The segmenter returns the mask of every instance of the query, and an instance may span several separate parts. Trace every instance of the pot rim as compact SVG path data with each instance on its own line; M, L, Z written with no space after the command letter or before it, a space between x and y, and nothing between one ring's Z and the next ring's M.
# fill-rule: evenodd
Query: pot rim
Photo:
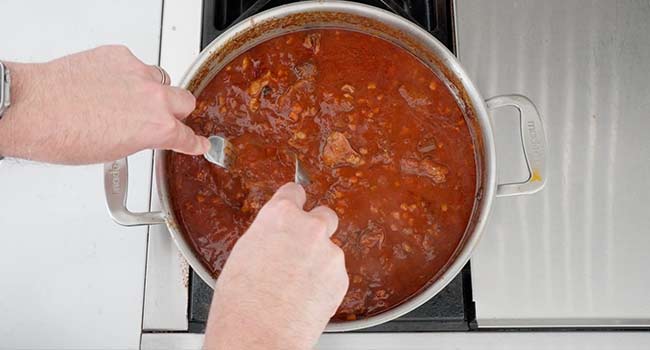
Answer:
M389 27L398 28L425 48L432 51L448 71L456 77L465 93L464 103L469 102L480 131L479 139L483 142L482 169L477 169L483 182L477 184L477 191L482 191L480 200L476 200L463 240L458 244L463 246L452 255L443 272L432 283L404 302L384 312L358 320L329 322L325 329L326 332L339 332L357 330L378 325L397 318L417 308L433 297L455 278L468 261L481 236L489 215L496 188L496 160L492 129L484 100L454 55L432 35L417 25L395 14L372 6L344 1L305 1L276 7L250 17L227 30L214 40L200 53L186 72L179 86L187 89L194 80L197 73L203 69L215 52L219 50L229 41L263 22L270 20L307 12L323 12L348 13L381 22ZM169 151L155 150L157 185L168 227L172 237L183 255L201 278L213 288L216 281L197 257L193 249L186 241L182 232L177 225L169 199L165 170L166 155Z

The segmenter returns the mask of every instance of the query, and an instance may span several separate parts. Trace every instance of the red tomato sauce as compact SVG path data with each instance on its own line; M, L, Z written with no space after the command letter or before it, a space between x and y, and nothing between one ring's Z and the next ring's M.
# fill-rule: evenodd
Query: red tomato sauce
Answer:
M333 320L352 320L376 314L400 304L431 283L457 247L465 231L473 206L476 188L476 168L472 138L456 99L431 69L405 50L380 38L356 32L334 29L321 29L296 32L271 39L252 48L226 65L198 96L196 108L186 123L200 135L220 134L229 138L236 148L237 158L230 169L225 170L211 164L201 157L171 153L168 160L169 189L176 218L205 265L217 278L236 240L244 233L261 207L280 185L293 180L294 156L298 157L312 182L305 187L308 199L305 209L325 204L337 212L341 221L332 241L344 250L350 287Z

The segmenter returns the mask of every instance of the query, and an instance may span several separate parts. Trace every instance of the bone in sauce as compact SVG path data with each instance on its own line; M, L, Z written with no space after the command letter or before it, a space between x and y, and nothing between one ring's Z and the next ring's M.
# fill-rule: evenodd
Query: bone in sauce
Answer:
M312 181L306 188L307 198L306 210L324 204L334 209L340 217L339 229L331 239L344 250L350 287L333 320L352 320L376 314L402 303L434 280L459 243L467 225L475 198L476 169L472 139L460 109L450 91L431 70L408 52L380 38L356 32L334 29L320 29L292 33L271 39L241 54L221 70L198 97L196 109L186 121L200 135L224 134L235 145L238 158L227 172L199 157L171 153L168 160L169 189L176 217L202 261L214 276L218 276L231 248L248 227L261 207L280 185L293 180L295 153Z

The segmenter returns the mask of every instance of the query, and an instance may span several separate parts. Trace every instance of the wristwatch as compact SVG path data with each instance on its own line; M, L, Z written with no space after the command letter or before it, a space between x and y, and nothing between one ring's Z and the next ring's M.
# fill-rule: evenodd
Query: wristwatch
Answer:
M10 91L11 79L9 69L0 61L0 118L1 120L5 111L9 108L10 104ZM0 160L1 162L4 158L0 153Z
M9 108L11 100L10 95L10 89L11 81L10 72L8 68L0 61L0 119L1 119L5 111Z

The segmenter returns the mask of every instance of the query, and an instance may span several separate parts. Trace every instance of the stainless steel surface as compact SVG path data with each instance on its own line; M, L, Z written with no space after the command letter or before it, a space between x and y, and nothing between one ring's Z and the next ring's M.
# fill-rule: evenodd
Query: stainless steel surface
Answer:
M172 240L166 225L157 225L148 227L148 235L142 323L143 330L162 331L188 331L189 266ZM173 85L177 84L187 68L193 61L200 51L202 0L166 0L162 3L163 9L162 27L159 64L169 73ZM160 210L160 201L156 189L155 177L151 182L151 210ZM153 167L150 171L150 177L153 176Z
M350 350L432 350L590 350L610 350L614 349L635 350L646 350L650 341L650 332L592 332L429 332L407 333L363 333L323 334L314 349L321 350L337 350L341 349ZM197 350L202 349L204 334L178 333L151 333L142 335L141 350L163 350L170 349Z
M3 113L10 107L11 103L11 74L9 69L0 61L0 118L2 118Z
M547 177L547 172L545 164L546 158L546 141L543 124L540 116L535 106L527 97L519 95L504 95L495 97L486 101L488 109L492 111L502 107L515 107L519 112L519 119L521 138L521 144L525 159L527 164L528 176L526 181L513 183L499 184L497 187L496 197L501 197L524 194L530 194L538 192L544 187Z
M234 149L233 145L225 138L217 135L213 135L208 138L210 142L211 146L208 152L204 154L204 158L210 162L220 167L225 168L229 168L233 161L233 157L235 156Z
M549 138L548 187L536 196L495 200L493 213L482 240L472 259L472 284L479 327L650 326L650 280L647 269L650 264L650 219L649 210L650 140L648 136L650 101L650 5L649 1L523 0L456 0L457 51L461 62L481 91L489 95L518 91L534 99L544 119ZM498 158L513 160L499 162L498 177L502 179L518 173L515 160L520 158L515 146L520 142L518 135L507 133L514 121L500 110L493 120Z
M310 183L310 180L308 175L304 168L302 166L296 154L295 157L295 167L294 182L304 186Z
M151 225L149 229L147 248L142 327L143 331L187 331L188 327L189 275L189 265L172 240L166 225ZM160 210L160 201L155 190L151 194L151 210ZM155 177L152 181L152 188L156 188Z
M104 186L106 198L106 203L108 208L109 214L114 221L121 225L128 226L135 226L155 224L161 224L165 222L165 217L161 211L136 213L129 211L126 206L127 202L128 186L128 162L126 157L113 162L104 164Z
M468 260L481 235L482 230L487 220L496 191L496 176L495 153L492 130L484 101L453 55L431 35L412 23L396 15L376 8L354 3L332 1L328 2L304 2L278 7L254 16L234 26L216 39L202 52L188 71L180 85L184 88L191 88L197 96L220 68L244 50L273 36L304 27L305 23L293 28L289 19L297 15L303 20L310 17L305 14L329 12L340 13L336 22L325 22L314 20L306 25L325 27L340 27L371 32L401 45L434 69L445 83L449 84L451 88L460 90L462 102L467 111L473 111L470 124L477 138L477 161L481 170L479 178L482 194L476 198L474 210L463 241L444 270L434 283L406 302L386 312L361 320L341 322L330 322L325 331L345 331L370 327L399 317L424 303L448 284L462 268ZM165 218L172 237L185 257L200 277L213 286L215 281L198 259L178 228L170 204L167 188L165 167L166 151L155 151L157 186ZM228 52L224 56L215 55L232 42L242 42L234 39L246 36L246 44ZM381 24L392 31L378 31L367 26L374 22ZM521 102L523 118L534 118ZM266 25L271 27L264 31L252 30ZM451 86L450 79L459 82L459 86ZM106 180L112 179L107 175Z

